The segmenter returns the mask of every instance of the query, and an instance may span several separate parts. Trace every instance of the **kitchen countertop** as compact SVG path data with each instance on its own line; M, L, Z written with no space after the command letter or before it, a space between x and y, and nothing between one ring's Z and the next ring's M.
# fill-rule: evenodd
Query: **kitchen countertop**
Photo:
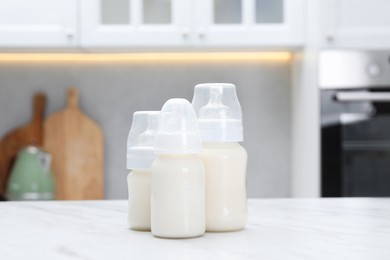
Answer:
M190 239L166 239L156 238L149 232L138 232L127 228L127 201L78 201L56 202L0 202L0 255L2 260L9 259L194 259L360 259L390 259L390 199L339 198L341 199L252 199L248 201L249 213L247 228L243 231L227 233L207 233L201 237Z

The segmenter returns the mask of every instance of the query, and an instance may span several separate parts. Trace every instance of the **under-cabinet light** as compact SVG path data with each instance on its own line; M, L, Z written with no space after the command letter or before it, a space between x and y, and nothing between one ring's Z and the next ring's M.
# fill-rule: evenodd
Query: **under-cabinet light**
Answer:
M248 62L271 61L287 61L291 59L291 53L287 52L198 52L188 52L179 53L173 52L171 53L0 53L0 63L19 63L32 62L36 63L49 62L85 63L106 63L119 62L123 63L146 62L228 62Z

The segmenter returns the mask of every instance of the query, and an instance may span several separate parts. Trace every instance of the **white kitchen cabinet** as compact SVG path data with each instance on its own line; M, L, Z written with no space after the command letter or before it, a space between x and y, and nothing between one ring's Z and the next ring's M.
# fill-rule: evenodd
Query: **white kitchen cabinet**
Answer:
M0 47L5 48L64 47L73 47L77 45L77 0L36 0L32 1L18 0L2 0L0 3Z
M390 0L322 0L320 6L322 15L321 20L322 26L321 30L323 39L322 41L326 47L355 48L389 48L390 44Z
M196 25L195 38L198 45L203 46L224 46L257 47L299 46L303 46L304 35L303 31L304 13L304 0L196 0L197 9L195 13L196 17Z
M85 48L101 47L105 48L116 47L144 48L151 47L157 48L164 47L253 47L276 47L281 46L286 47L303 45L304 0L199 0L195 1L189 0L81 0L81 45Z
M118 47L122 48L131 47L136 47L140 48L149 47L178 47L187 46L190 42L190 26L191 0L80 0L80 13L81 17L80 21L81 29L81 46L85 48L97 47L112 48Z

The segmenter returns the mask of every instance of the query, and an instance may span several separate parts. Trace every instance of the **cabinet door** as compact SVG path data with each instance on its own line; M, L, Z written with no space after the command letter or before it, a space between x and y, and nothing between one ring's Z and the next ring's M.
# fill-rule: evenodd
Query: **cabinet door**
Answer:
M328 0L326 1L321 1L322 17L322 32L324 42L327 47L377 48L389 48L390 44L390 0Z
M299 46L303 44L303 0L198 0L196 3L196 38L199 45L208 46L233 47L292 46Z
M76 30L77 0L36 0L32 1L18 0L4 0L0 2L0 47L9 48L60 47L69 47L76 46L77 40Z
M190 43L190 0L81 0L81 42L82 46L87 48L100 47L137 47L137 48L182 46Z

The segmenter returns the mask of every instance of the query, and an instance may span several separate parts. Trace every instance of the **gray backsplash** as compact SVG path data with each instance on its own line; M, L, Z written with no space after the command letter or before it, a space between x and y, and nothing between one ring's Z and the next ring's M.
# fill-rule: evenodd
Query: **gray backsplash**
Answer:
M289 197L290 105L290 62L228 63L187 63L181 63L89 64L0 64L0 137L8 131L27 122L31 115L31 101L33 93L39 90L44 91L48 97L47 114L51 113L64 107L66 102L66 89L70 86L77 86L80 90L81 109L100 124L104 130L105 140L105 193L107 199L124 199L127 195L125 157L127 136L133 112L139 110L159 110L167 99L175 97L183 97L191 101L194 85L198 83L215 82L227 82L236 84L243 111L245 140L243 146L247 149L249 157L247 184L249 197Z

